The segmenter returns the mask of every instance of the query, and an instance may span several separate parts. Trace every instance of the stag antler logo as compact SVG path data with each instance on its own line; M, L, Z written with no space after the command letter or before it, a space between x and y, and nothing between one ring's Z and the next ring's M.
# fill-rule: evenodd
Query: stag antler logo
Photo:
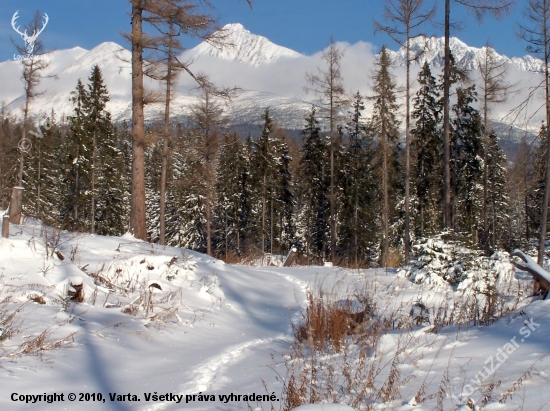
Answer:
M12 18L11 24L13 28L22 38L26 44L26 50L29 55L33 53L36 41L38 37L43 31L47 25L49 20L48 14L44 13L44 20L42 28L39 30L36 28L31 36L29 36L26 29L23 33L19 30L19 26L16 28L16 21L19 17L18 15L18 11L16 11Z

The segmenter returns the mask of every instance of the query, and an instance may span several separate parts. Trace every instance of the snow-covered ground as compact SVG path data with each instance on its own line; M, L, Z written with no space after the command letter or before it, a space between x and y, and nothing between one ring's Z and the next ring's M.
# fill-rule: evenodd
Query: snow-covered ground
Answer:
M350 337L347 362L366 369L374 363L379 371L373 388L382 391L393 368L399 370L391 400L385 402L380 394L371 405L371 409L422 410L472 409L465 402L471 397L481 410L483 397L487 398L486 409L497 410L517 409L536 410L550 409L550 393L544 389L550 378L550 353L548 339L550 327L550 301L536 301L513 310L489 326L445 326L435 332L432 324L421 324L409 330L399 326L416 300L435 309L453 300L458 304L462 294L447 287L418 285L396 275L396 270L347 270L336 267L257 267L227 264L197 252L143 243L130 237L102 237L44 230L38 225L12 226L10 239L0 239L0 410L70 410L258 410L283 409L282 382L291 363L292 325L306 306L306 291L321 284L329 291L337 283L352 293L363 289L376 303L378 315L395 314L395 325L363 356L353 357L361 349ZM318 361L338 367L342 355L328 354ZM307 406L299 410L349 410L341 406ZM82 286L85 301L76 304L68 300ZM353 404L353 393L343 391L336 401ZM249 401L251 394L264 396L271 401ZM353 409L367 409L367 404L357 403ZM517 272L522 284L527 276ZM498 403L506 392L506 403Z

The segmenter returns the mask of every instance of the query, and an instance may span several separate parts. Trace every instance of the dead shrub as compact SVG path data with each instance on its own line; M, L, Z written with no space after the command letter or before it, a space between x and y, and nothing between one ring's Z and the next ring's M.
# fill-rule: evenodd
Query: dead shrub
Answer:
M139 307L133 304L128 304L130 305L127 305L121 309L121 312L132 316L136 316L137 315L139 311Z
M343 344L351 325L351 314L349 310L344 307L339 307L332 303L324 292L320 291L315 295L311 292L307 292L307 297L308 305L305 314L302 313L302 322L297 325L293 325L294 337L297 342L313 344L317 350L330 347L337 351L339 351Z
M242 260L243 258L241 254L232 250L227 253L223 255L219 255L218 258L224 261L225 263L230 264L239 264Z
M0 343L5 340L9 339L20 332L21 326L22 321L18 321L17 314L19 314L25 307L30 302L22 304L17 308L14 308L12 304L12 300L10 296L9 296L0 301Z
M402 263L402 257L398 249L390 249L388 252L387 263L387 267L390 268L396 268L401 267Z
M52 341L47 342L47 339L51 333L51 329L46 329L41 333L33 338L21 344L16 354L30 355L31 354L40 354L42 351L46 351L60 348L69 343L69 339L73 343L76 332L74 332L60 339Z

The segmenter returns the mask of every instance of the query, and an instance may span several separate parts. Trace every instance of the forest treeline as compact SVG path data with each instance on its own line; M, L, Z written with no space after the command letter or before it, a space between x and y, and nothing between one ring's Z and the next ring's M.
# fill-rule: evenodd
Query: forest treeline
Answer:
M405 162L397 84L391 72L391 61L384 47L377 60L368 96L358 93L342 101L336 112L330 112L320 103L304 118L301 139L293 140L266 108L257 107L262 123L257 134L244 136L228 131L229 118L224 115L222 102L205 90L184 124L170 124L170 137L164 150L163 124L149 123L146 130L145 149L147 235L150 242L160 241L162 162L166 155L165 244L201 251L232 261L265 253L283 254L296 245L304 262L319 263L335 256L337 264L352 266L397 265L402 260L405 222ZM106 235L121 235L128 231L132 177L132 137L128 123L114 124L106 108L109 97L99 66L93 68L87 84L79 81L72 95L74 111L66 120L59 120L54 110L42 119L42 136L32 136L32 146L24 158L25 214L62 229ZM498 144L498 138L480 107L477 86L458 75L453 76L450 126L452 227L448 234L489 252L498 248L509 249L529 242L539 229L546 165L546 128L541 126L540 145L533 147L523 141L514 162L508 162ZM426 62L417 75L418 87L411 100L410 147L410 234L412 240L440 233L443 229L442 78L436 78ZM12 187L17 184L20 156L19 143L23 124L2 109L0 137L0 207L6 209ZM334 135L320 127L332 116ZM364 103L370 99L373 114L366 116Z

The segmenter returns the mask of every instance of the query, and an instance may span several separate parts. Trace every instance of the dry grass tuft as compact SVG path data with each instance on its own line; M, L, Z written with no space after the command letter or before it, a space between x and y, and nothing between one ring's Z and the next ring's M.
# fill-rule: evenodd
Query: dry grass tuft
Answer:
M397 268L402 266L403 260L402 262L402 257L398 249L390 249L388 252L387 264L387 268Z
M337 351L339 351L348 332L349 313L341 309L334 307L322 292L316 295L308 291L307 296L308 306L305 313L302 314L302 322L297 325L293 325L294 337L298 343L312 343L316 349L321 350L326 347L331 346Z
M27 295L27 297L28 299L34 302L36 302L42 305L45 305L46 303L46 302L45 298L41 295L34 293Z

